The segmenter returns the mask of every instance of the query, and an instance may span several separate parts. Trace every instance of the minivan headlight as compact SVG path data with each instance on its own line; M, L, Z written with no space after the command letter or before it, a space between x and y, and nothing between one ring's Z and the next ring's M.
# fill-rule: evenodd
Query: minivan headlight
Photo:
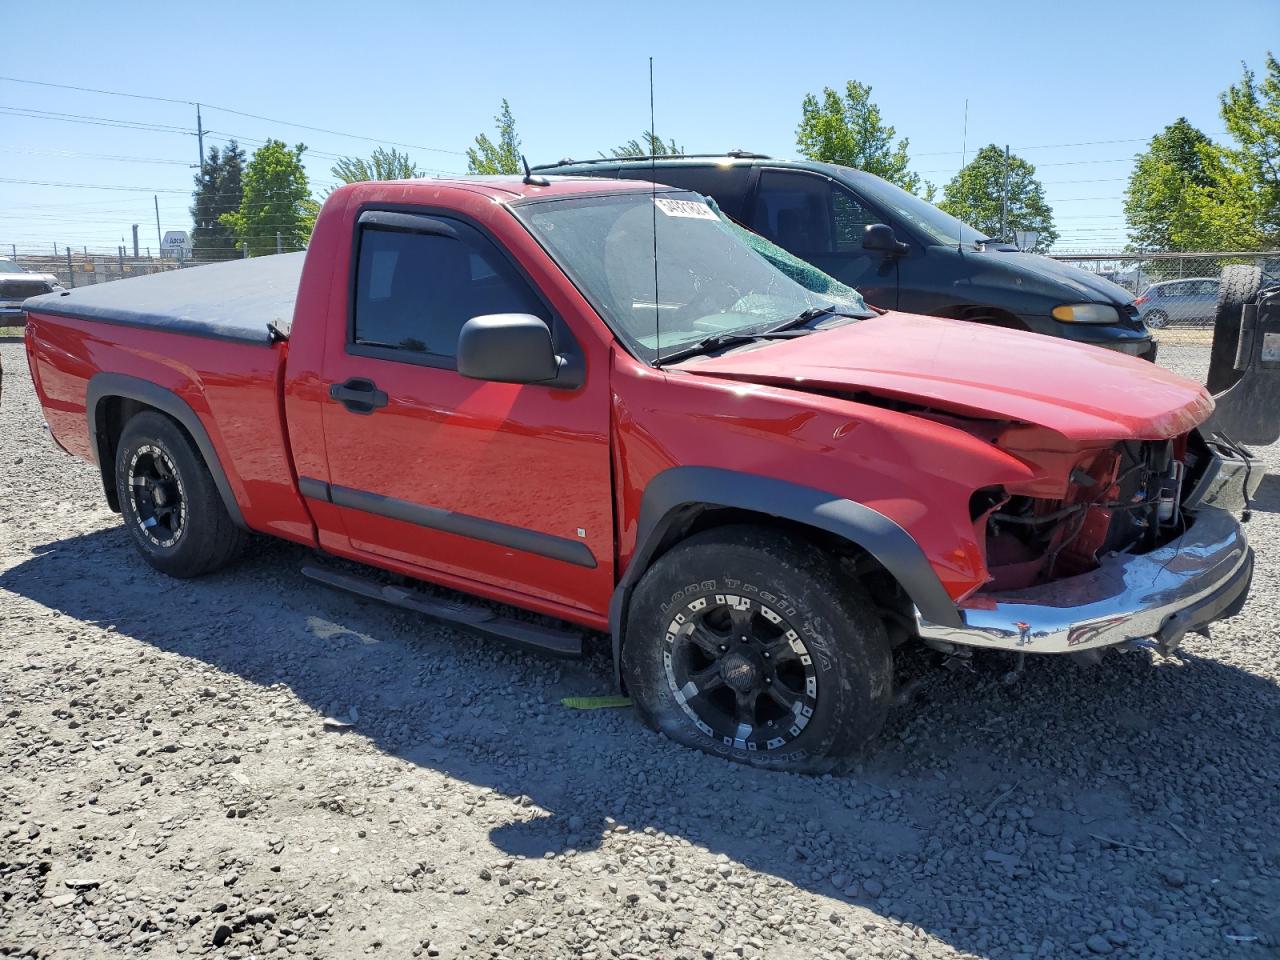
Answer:
M1118 311L1113 305L1093 303L1064 304L1056 307L1051 311L1053 317L1059 321L1071 323L1116 323L1121 318Z

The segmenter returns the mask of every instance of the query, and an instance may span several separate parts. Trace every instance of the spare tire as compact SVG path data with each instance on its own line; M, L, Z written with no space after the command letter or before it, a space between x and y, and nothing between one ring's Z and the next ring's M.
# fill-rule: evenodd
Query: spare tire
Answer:
M1218 394L1232 386L1240 379L1242 372L1235 369L1244 305L1255 302L1262 284L1262 271L1259 266L1250 264L1233 264L1225 266L1222 270L1216 307L1214 330L1207 384L1210 393Z

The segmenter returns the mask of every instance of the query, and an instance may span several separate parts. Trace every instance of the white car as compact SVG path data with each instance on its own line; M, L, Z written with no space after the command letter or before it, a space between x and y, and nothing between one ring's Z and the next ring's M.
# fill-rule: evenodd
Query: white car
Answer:
M12 259L0 257L0 326L8 325L13 320L17 326L24 323L22 305L27 298L62 289L62 285L56 275L49 273L34 273L26 271Z

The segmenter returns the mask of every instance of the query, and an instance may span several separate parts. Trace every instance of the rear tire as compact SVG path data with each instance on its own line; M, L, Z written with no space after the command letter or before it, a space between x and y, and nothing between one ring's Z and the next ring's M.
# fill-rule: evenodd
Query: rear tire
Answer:
M1144 316L1144 321L1149 328L1156 329L1161 329L1166 327L1169 323L1168 315L1163 310L1153 310Z
M1243 373L1235 368L1244 305L1255 302L1262 285L1262 270L1258 266L1246 264L1233 264L1222 268L1214 324L1214 331L1207 382L1208 390L1216 395L1237 383Z
M126 423L117 448L115 466L116 489L126 529L147 562L162 572L177 578L189 578L208 573L227 565L240 553L248 537L231 519L207 467L191 440L173 420L158 412L149 411L138 414Z
M892 655L886 631L867 594L856 581L838 575L834 564L813 545L763 529L740 526L713 529L689 538L659 559L640 580L630 606L621 666L627 689L645 723L680 743L741 763L805 773L825 773L859 751L882 727L892 699Z

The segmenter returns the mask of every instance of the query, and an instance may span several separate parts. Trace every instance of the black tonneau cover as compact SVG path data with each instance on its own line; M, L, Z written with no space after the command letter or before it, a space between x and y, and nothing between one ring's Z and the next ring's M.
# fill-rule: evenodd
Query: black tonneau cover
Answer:
M300 252L181 269L37 296L23 302L26 311L93 321L160 329L173 332L251 343L269 344L276 335L288 336L291 326L295 301L305 254Z

